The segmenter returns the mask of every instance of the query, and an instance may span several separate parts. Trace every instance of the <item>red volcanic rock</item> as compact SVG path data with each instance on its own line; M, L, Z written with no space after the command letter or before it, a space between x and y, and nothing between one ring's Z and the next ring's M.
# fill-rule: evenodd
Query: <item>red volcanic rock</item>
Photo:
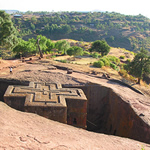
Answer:
M46 119L35 114L29 113L20 112L11 108L2 102L0 102L0 148L1 150L5 149L12 150L12 149L17 150L25 149L36 150L76 150L85 150L83 149L90 150L140 150L143 146L145 150L150 149L150 145L136 141L126 138L122 138L114 136L106 135L102 134L94 133L81 129L70 126Z

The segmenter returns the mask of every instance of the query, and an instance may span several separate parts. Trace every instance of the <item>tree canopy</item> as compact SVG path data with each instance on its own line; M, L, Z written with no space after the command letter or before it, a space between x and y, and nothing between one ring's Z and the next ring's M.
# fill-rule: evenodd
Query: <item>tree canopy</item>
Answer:
M55 46L58 50L59 52L63 52L63 54L66 54L67 49L71 48L70 47L70 43L65 40L61 40L61 41L56 42Z
M81 47L75 46L70 47L67 51L67 54L71 56L74 55L74 56L78 56L83 54L83 49Z
M9 14L8 14L4 11L0 11L0 46L1 46L11 49L18 43L17 32L16 28L14 27L10 17Z
M19 43L13 48L13 52L16 53L17 56L21 55L22 56L26 56L30 54L34 54L36 50L36 47L34 43L33 42L32 43L30 39L30 41L25 41L21 39L19 39Z
M135 56L133 60L128 66L129 67L128 69L131 74L138 78L138 84L140 84L140 80L142 79L144 74L150 74L150 56L146 55L148 54L148 51L141 49L141 51Z
M110 46L108 45L106 41L102 40L98 40L92 43L92 47L89 49L91 52L95 51L101 53L101 56L107 55L108 54L110 50Z
M34 38L27 40L29 41L25 41L21 39L19 39L19 43L13 48L13 53L14 51L17 55L22 54L24 56L31 55L37 53L38 51L36 44L38 39L40 39L39 41L39 45L42 52L47 53L45 52L50 52L55 46L55 45L51 40L46 38L45 36L40 35L39 34L35 40Z
M143 40L145 43L145 48L150 51L150 40L149 36L150 24L150 19L145 17L141 15L134 16L130 15L126 15L113 12L93 12L95 13L88 12L86 13L72 12L29 12L29 11L25 13L17 12L27 16L18 18L12 15L12 19L19 32L23 39L27 39L33 37L37 34L41 34L53 40L68 39L73 39L77 40L82 39L87 42L98 40L105 39L110 46L115 47L121 47L130 50L135 51L139 51ZM125 32L128 34L124 34L125 30L130 32Z

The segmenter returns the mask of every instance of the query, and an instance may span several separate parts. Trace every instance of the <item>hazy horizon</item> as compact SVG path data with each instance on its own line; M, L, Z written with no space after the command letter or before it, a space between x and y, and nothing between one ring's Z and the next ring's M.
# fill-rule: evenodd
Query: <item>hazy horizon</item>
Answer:
M18 0L6 0L8 1L4 1L0 2L0 10L17 10L22 12L31 11L35 12L36 11L46 11L50 12L55 11L53 12L67 11L72 12L70 11L85 12L90 12L97 11L104 12L108 11L109 12L113 12L120 13L126 15L138 15L140 14L149 18L150 18L150 12L148 0L139 1L133 0L119 1L121 0L106 0L101 2L96 0L89 1L81 0L83 1L77 0L73 2L68 0L54 0L56 1L42 0L42 1L28 0L21 2Z

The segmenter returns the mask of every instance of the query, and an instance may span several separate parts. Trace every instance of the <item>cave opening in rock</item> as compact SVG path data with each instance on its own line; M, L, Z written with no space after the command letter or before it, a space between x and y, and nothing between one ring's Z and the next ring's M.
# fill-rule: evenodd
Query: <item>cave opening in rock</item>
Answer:
M76 118L75 117L73 120L73 124L75 124L76 126L77 122Z

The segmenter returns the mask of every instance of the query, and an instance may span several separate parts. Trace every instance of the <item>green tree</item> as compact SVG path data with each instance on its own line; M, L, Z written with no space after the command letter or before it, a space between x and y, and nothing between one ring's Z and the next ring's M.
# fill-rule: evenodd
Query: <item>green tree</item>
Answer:
M19 39L19 43L13 48L13 52L17 54L16 55L20 56L18 55L25 56L30 55L34 53L35 53L36 48L35 44L30 41L25 41L21 39Z
M34 30L35 30L35 26L32 22L31 24L31 29Z
M74 55L75 56L79 56L83 54L83 49L81 47L75 46L70 47L67 51L67 54L70 56Z
M32 16L31 21L33 24L36 24L37 20L38 19L34 16Z
M73 47L71 47L67 50L67 54L70 56L74 55L74 51Z
M46 51L50 52L54 47L55 49L55 45L49 38L46 43L47 48Z
M70 43L65 40L61 40L61 41L56 42L55 46L58 50L60 52L64 52L62 53L66 55L67 53L66 54L67 49L71 48L70 47Z
M9 48L11 49L18 43L17 32L16 28L13 26L13 22L12 22L10 17L9 14L5 13L4 11L0 11L0 46L4 46L5 48Z
M104 66L104 62L99 60L99 61L94 62L93 65L95 67L102 68Z
M55 46L55 44L49 39L44 36L40 35L38 35L36 39L36 40L32 38L33 39L29 39L29 41L32 41L35 45L37 43L38 45L37 44L40 54L40 55L44 52L48 52L46 51L50 52ZM38 43L36 42L40 42Z
M50 39L48 39L44 36L40 35L38 35L36 41L38 48L39 49L40 57L43 58L43 52L49 51L53 48L53 44L52 46Z
M61 27L62 33L67 34L68 34L72 31L70 25L62 25Z
M114 42L113 41L115 40L114 36L110 36L110 41Z
M92 43L92 47L89 49L91 53L92 52L95 51L101 53L101 56L107 55L108 54L110 50L110 46L108 45L106 41L102 40L98 40Z
M46 51L47 47L46 44L48 39L44 36L40 35L38 35L36 39L36 40L41 39L39 41L39 45L42 51Z
M136 55L131 63L129 63L128 68L129 73L130 73L136 77L138 78L138 82L136 83L140 84L141 79L142 79L144 74L150 74L150 56L146 55L148 54L148 51L147 51L142 48L140 52Z
M13 53L14 51L17 55L22 54L22 56L32 55L33 54L37 53L39 49L41 59L43 56L43 52L48 52L46 51L50 52L52 48L53 49L55 46L55 45L51 40L46 38L45 36L40 35L39 34L35 40L34 38L27 40L29 41L25 41L21 39L20 40L19 44L13 49ZM36 47L36 44L39 44L37 45ZM38 45L38 48L37 50L37 47Z

